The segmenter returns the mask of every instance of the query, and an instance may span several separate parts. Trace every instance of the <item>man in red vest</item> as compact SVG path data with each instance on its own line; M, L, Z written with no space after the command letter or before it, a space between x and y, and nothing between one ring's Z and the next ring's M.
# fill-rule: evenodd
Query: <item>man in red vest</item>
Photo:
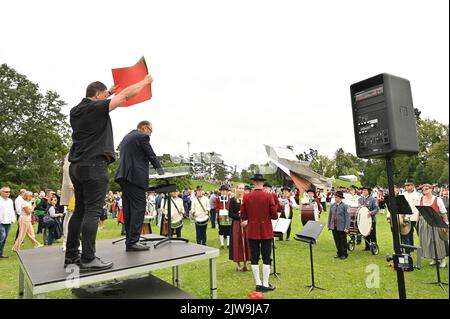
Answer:
M277 206L272 195L263 190L265 180L261 174L256 174L252 179L254 186L254 190L244 196L243 203L241 207L242 226L246 227L247 237L249 241L251 256L251 264L252 270L256 283L256 291L271 291L276 288L269 283L271 260L271 246L274 235L271 220L278 220ZM259 263L260 255L262 255L263 263L263 280L261 283L259 268Z

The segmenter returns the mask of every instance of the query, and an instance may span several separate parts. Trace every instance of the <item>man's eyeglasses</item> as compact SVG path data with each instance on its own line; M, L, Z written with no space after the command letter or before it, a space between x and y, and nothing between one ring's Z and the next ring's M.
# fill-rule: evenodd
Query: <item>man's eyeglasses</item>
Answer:
M5 193L10 193L10 191L1 191Z

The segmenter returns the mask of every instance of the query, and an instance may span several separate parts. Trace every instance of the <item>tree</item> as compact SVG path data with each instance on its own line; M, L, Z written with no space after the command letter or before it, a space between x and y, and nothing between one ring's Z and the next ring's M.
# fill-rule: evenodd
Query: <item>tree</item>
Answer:
M66 103L60 99L56 92L48 91L44 94L40 92L38 84L32 82L5 64L1 64L0 69L0 175L2 184L8 184L15 192L19 187L37 191L44 189L59 189L61 184L63 160L68 151L70 142L69 127L65 115L61 113L61 109Z

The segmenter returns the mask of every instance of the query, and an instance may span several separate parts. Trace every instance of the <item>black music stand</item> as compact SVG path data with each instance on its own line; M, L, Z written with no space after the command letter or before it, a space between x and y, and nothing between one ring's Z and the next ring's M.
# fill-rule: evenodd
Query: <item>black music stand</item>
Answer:
M170 184L166 179L164 183L153 187L149 187L148 190L157 193L163 193L165 196L165 200L167 200L167 206L168 228L168 233L167 237L161 240L161 238L146 238L142 241L160 241L154 245L154 249L161 245L169 242L176 241L189 242L189 240L184 238L176 238L172 237L171 216L171 200L170 193L176 191L176 184ZM162 228L165 220L162 220Z
M326 289L319 287L315 285L314 277L313 256L312 245L317 244L317 240L323 229L326 223L319 221L313 221L309 220L303 228L301 233L295 235L295 240L302 241L308 243L310 248L310 253L311 273L312 283L309 287L308 294L315 288L322 290Z
M272 220L273 231L274 233L274 237L272 240L273 263L273 272L269 275L273 275L279 279L280 279L279 275L281 274L276 271L276 263L275 242L275 238L276 236L281 234L282 237L284 233L286 233L290 225L291 221L291 219L281 218L276 219L278 220Z
M431 206L416 206L420 213L424 218L428 225L432 227L432 234L433 244L435 256L434 261L435 261L437 276L437 282L433 282L428 284L438 285L445 291L444 285L448 285L448 283L442 282L440 277L440 273L439 264L437 258L437 253L435 233L435 229L436 227L440 228L444 228L448 230L449 228L448 226L434 210Z

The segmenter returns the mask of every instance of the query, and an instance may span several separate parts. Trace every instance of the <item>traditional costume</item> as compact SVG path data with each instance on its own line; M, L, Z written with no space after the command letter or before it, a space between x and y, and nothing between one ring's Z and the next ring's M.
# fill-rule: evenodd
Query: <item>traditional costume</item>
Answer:
M277 220L278 216L274 199L272 195L265 192L261 189L256 188L250 193L245 195L241 208L241 216L243 221L247 221L246 234L250 245L252 270L256 283L256 291L270 291L275 289L269 282L270 269L271 265L271 248L274 235L271 220ZM263 261L263 282L261 282L259 271L259 261L261 254ZM261 174L256 174L251 180L257 183L266 181Z
M220 249L224 249L224 237L226 237L227 243L227 247L229 247L230 237L230 233L232 222L229 216L229 207L231 199L228 195L222 195L217 197L216 198L215 203L216 219L219 225L219 237L221 245ZM220 186L220 191L227 191L230 189L225 185Z
M177 196L175 197L169 195L169 199L163 199L162 207L163 207L162 214L163 212L163 225L161 229L161 235L167 236L168 232L168 200L172 201L171 202L171 223L172 235L176 234L177 238L181 237L181 233L183 225L184 208L183 204L183 200Z
M346 234L350 227L350 218L348 210L348 205L341 201L338 203L336 202L331 205L330 210L328 221L328 229L332 231L335 244L337 251L335 258L345 259L348 257L347 248ZM338 190L335 194L335 197L340 197L342 200L344 197L344 193Z
M237 263L243 262L246 263L251 259L251 257L249 245L245 231L241 225L241 216L240 212L241 206L241 202L236 199L237 198L232 198L230 203L229 212L229 216L233 219L232 226L232 234L230 238L229 259Z
M370 193L367 197L363 195L360 197L358 201L359 207L365 207L369 210L372 217L372 228L371 232L369 236L370 242L375 243L377 242L376 235L376 215L378 211L377 199L369 195L372 191L371 187L365 186L361 189L363 190L365 189ZM369 251L370 249L370 245L366 239L365 251Z
M209 199L205 196L196 196L192 199L191 203L191 207L190 216L194 219L195 223L196 231L196 238L197 244L206 245L207 236L206 232L209 219L210 205ZM196 191L201 191L203 190L202 186L197 186Z

